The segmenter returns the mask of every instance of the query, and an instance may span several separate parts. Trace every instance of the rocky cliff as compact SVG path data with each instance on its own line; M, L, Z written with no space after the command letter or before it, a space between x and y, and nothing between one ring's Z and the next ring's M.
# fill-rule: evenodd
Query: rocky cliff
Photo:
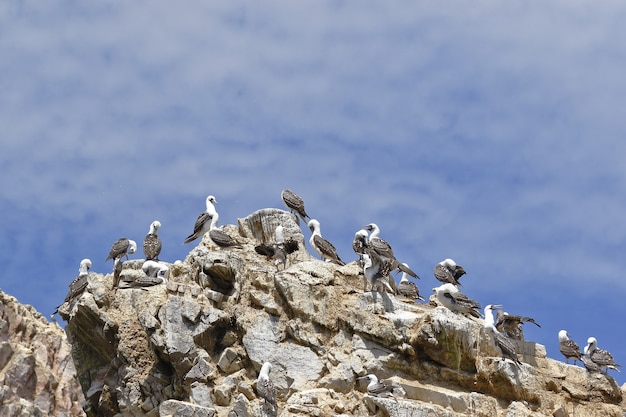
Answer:
M305 248L304 237L292 214L276 209L263 209L223 229L242 242L242 248L220 249L206 236L181 264L170 265L169 282L147 288L113 289L113 275L91 274L85 293L59 309L66 321L78 377L86 398L85 410L89 416L318 416L346 415L415 416L622 416L622 392L613 379L603 374L589 374L582 368L546 358L545 347L531 342L516 342L522 366L502 360L489 332L478 319L470 319L430 303L417 304L398 300L393 295L371 292L356 262L341 266L311 258ZM285 270L254 251L254 246L264 241L272 241L275 227L283 224L285 238L295 237L301 249L290 255ZM257 397L255 382L264 361L272 363L270 378L277 388L277 411ZM365 384L357 378L372 373L396 387L394 398L378 397L367 394ZM140 259L123 262L122 279L128 281L142 274Z
M78 383L69 345L64 332L56 323L50 323L32 307L20 304L16 299L0 291L0 417L41 416L53 416L57 417L84 416L82 409L84 399Z

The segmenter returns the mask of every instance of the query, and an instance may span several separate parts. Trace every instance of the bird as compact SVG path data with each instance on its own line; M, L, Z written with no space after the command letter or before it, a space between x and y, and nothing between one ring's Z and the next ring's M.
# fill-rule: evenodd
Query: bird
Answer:
M287 255L299 250L299 244L295 239L291 238L285 241L283 234L283 225L278 225L275 230L275 243L262 243L256 246L255 247L255 251L261 255L266 256L268 260L272 260L279 271L278 265L282 263L284 268L286 267Z
M217 223L219 218L217 211L216 211L210 216L209 231L209 236L212 241L219 247L233 247L242 248L242 245L236 240L221 229L217 227Z
M573 359L575 364L577 360L581 360L581 352L579 346L575 341L571 340L569 335L566 330L561 330L558 332L559 346L559 351L563 354L565 358L567 364L569 359Z
M137 248L136 242L127 238L123 237L117 240L112 246L108 256L105 260L105 262L111 259L115 260L120 259L125 256L128 260L128 256L135 253Z
M198 216L194 225L193 233L188 236L183 243L186 244L191 242L202 236L209 231L211 222L211 218L216 212L214 205L218 203L213 195L208 195L205 201L206 205L206 210Z
M620 371L617 368L622 366L615 362L611 353L606 350L597 348L597 341L595 337L589 337L587 341L587 345L584 349L584 354L588 356L591 360L602 368L607 370L612 369L618 372Z
M357 379L361 380L365 380L369 381L367 388L367 393L376 396L394 396L393 393L394 387L383 382L378 380L375 374L369 374Z
M69 290L64 300L63 304L69 302L79 295L83 293L88 284L89 271L92 266L92 261L87 258L80 261L78 276L69 284ZM61 305L57 306L55 310L52 314L53 315L57 314Z
M455 286L449 282L438 287L433 288L433 292L435 292L437 300L444 306L453 311L468 314L474 317L481 317L479 310L481 305L476 301L469 298L464 294Z
M528 322L532 323L539 327L541 327L533 318L517 315L510 314L499 309L496 314L496 327L499 331L516 340L524 340L523 330L522 325Z
M419 290L416 284L410 281L406 272L402 272L402 275L399 283L396 288L397 294L412 301L417 300L424 300L424 298L420 296ZM405 264L406 268L409 266Z
M120 288L148 287L166 283L169 275L169 267L163 263L152 260L147 260L142 264L142 269L146 276L141 276L131 281L125 283L125 286Z
M303 222L306 222L306 219L311 217L305 212L304 202L302 198L297 194L289 189L286 189L281 192L281 197L286 206L289 208L292 213L296 213L302 218Z
M492 310L503 307L499 305L488 304L484 309L484 327L492 331L495 345L501 350L503 361L507 358L514 362L517 366L521 368L521 361L518 359L515 346L508 337L497 330L495 324Z
M443 283L449 283L458 286L460 286L459 278L466 273L466 272L462 266L456 264L454 260L447 258L436 265L434 269L434 275L437 280Z
M161 223L157 220L156 220L151 223L148 233L144 239L143 246L143 250L146 260L157 260L161 250L162 246L161 240L158 235L158 231L161 227Z
M418 278L417 274L409 268L405 266L397 260L390 244L383 239L379 237L380 229L378 225L374 223L370 223L362 228L370 233L367 243L368 247L376 251L381 256L390 259L392 263L392 270L399 270L407 273L414 278Z
M272 367L270 362L264 362L261 368L257 381L256 386L257 392L260 397L264 399L266 404L270 404L274 407L276 407L276 390L275 386L269 377Z
M589 358L586 354L582 354L580 359L584 366L586 370L590 373L598 373L602 372L602 368L596 363Z
M373 291L381 291L395 294L395 290L390 285L390 277L389 275L391 263L386 259L379 256L375 251L367 250L363 255L363 263L364 261L363 270L364 276L369 280Z
M309 242L312 248L324 259L331 261L340 265L346 265L340 258L334 246L328 241L322 237L320 229L320 225L319 221L315 219L311 219L308 223L308 227L312 232Z
M367 246L368 237L368 233L365 229L361 229L356 232L353 240L352 245L354 252L359 256L359 260L362 264L362 256Z

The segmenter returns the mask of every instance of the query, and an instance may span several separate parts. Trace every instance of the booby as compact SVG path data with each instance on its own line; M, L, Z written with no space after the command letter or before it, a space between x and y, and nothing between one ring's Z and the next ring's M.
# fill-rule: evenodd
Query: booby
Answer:
M595 337L589 337L587 341L587 345L584 349L584 354L588 356L592 361L602 368L615 370L619 372L617 368L622 366L615 362L611 354L606 350L597 348L597 341Z
M126 283L126 286L119 288L148 287L166 283L169 275L169 267L163 263L152 260L148 260L143 263L142 268L146 276L141 276L132 281Z
M462 313L466 313L474 317L480 318L480 304L476 301L469 298L464 294L455 286L449 283L446 283L432 289L435 292L437 300L444 306L453 311Z
M309 242L311 246L322 258L336 263L340 265L346 265L340 258L334 246L328 241L322 237L320 229L320 223L316 219L312 219L308 222L308 226L312 233Z
M88 284L89 271L92 265L92 261L86 257L80 262L78 275L69 285L69 290L64 300L63 304L69 302L79 295L83 293ZM52 315L54 315L57 313L61 305L58 305Z
M217 245L221 247L233 247L242 248L242 245L236 240L225 232L218 228L217 224L219 216L216 210L210 217L209 232L209 236L212 241Z
M565 358L567 364L569 359L573 359L575 364L577 360L581 360L581 352L579 346L575 341L571 340L569 335L566 330L561 330L558 332L559 346L559 351L563 354Z
M162 246L161 240L158 235L158 231L161 227L161 223L157 220L156 220L151 223L148 234L146 236L143 243L143 250L146 260L157 260L161 250Z
M353 240L352 245L354 251L359 257L359 261L362 262L362 256L367 246L368 237L368 233L365 229L361 229L356 232Z
M453 259L447 258L436 265L434 269L434 275L436 279L443 283L450 283L457 286L460 286L459 278L466 273L466 272L462 266L456 264L456 263Z
M367 243L368 247L376 251L381 256L391 260L392 264L392 270L398 269L399 270L406 273L415 278L419 278L415 272L398 261L395 256L391 246L387 241L379 237L380 229L377 224L371 223L363 227L365 230L370 232L370 234Z
M194 225L193 233L187 237L183 243L186 244L197 239L197 238L201 237L210 230L211 219L214 214L216 214L215 206L214 205L218 203L213 195L208 195L205 201L206 205L206 210L199 215Z
M390 272L391 262L388 260L379 256L374 250L366 250L363 254L363 269L364 275L370 282L373 291L380 291L395 294L395 292L390 285L390 278L389 274Z
M105 262L111 259L115 260L124 257L125 255L128 260L128 256L135 253L137 248L136 242L127 238L123 237L114 242L108 256L105 260Z
M586 354L582 354L580 359L588 373L600 373L602 372L602 368L588 357Z
M490 329L494 337L494 343L501 351L503 361L507 358L514 362L519 367L521 367L521 361L518 359L515 346L509 338L497 330L495 324L492 310L503 307L499 305L488 304L484 310L484 327Z
M399 283L396 288L397 294L412 301L417 300L424 300L424 298L420 296L419 290L416 284L410 281L406 272L402 272L402 275ZM404 265L408 268L408 265Z
M386 384L381 381L379 382L378 378L373 374L369 374L357 379L361 380L365 380L369 381L367 386L367 390L368 394L379 397L380 396L384 397L387 396L394 396L393 393L394 387Z
M286 267L287 255L297 251L299 248L298 242L292 238L285 241L283 234L283 225L278 225L275 230L275 242L270 244L262 243L256 246L255 247L255 251L260 254L266 256L270 261L272 259L278 271L278 265L282 263L284 268Z
M264 362L260 371L257 381L256 386L257 392L260 397L264 399L266 404L268 403L275 407L276 407L276 389L272 381L270 380L269 375L272 367L270 362Z
M288 189L286 189L281 192L281 197L286 206L289 208L292 213L296 213L302 218L303 222L306 222L306 219L311 217L305 212L304 202L302 198L294 192Z
M496 327L499 331L516 340L524 340L523 329L523 324L529 322L534 324L539 327L541 327L533 318L517 315L510 314L499 309L496 314Z

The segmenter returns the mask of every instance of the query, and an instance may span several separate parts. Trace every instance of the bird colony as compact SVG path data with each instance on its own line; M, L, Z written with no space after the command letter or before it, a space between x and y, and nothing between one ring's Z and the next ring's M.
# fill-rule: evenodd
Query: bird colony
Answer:
M519 360L513 340L524 340L523 327L529 323L541 327L533 318L504 312L502 304L489 304L481 310L481 304L462 292L460 280L468 272L452 259L447 258L435 264L433 274L439 285L432 289L433 297L428 301L422 296L418 287L412 280L420 278L403 259L397 259L390 243L380 237L381 231L377 223L370 223L355 232L352 244L360 270L369 283L370 291L393 294L406 303L429 302L446 308L471 320L478 320L493 334L493 342L500 351L504 362L523 372L524 364ZM167 283L169 272L168 264L159 260L162 244L158 234L161 223L157 219L150 224L142 246L145 258L142 269L145 275L126 281L120 279L123 262L137 252L137 242L123 237L114 242L106 260L113 260L114 289L143 288ZM583 351L564 329L558 332L559 349L568 364L570 360L582 364L589 373L606 373L610 370L618 371L619 366L608 351L599 348L596 337L589 337ZM322 261L345 265L334 245L323 237L321 223L307 214L303 199L296 193L288 189L281 192L282 201L295 217L297 223L304 222L310 230L309 245ZM212 194L205 199L206 209L198 215L193 227L193 232L182 241L186 244L201 239L207 234L211 241L220 248L241 249L241 243L217 226L219 215L216 209L217 200ZM287 268L290 255L298 249L298 241L284 238L283 227L279 225L274 231L275 241L259 243L255 248L256 253L274 264L278 270ZM268 361L262 366L257 383L257 394L271 410L276 407L276 391L270 377L271 365ZM71 282L65 302L70 302L84 292L92 262L88 259L83 259L80 264L78 277ZM367 382L367 393L373 396L395 396L396 388L380 380L373 373L360 378ZM391 275L395 272L402 273L398 283Z

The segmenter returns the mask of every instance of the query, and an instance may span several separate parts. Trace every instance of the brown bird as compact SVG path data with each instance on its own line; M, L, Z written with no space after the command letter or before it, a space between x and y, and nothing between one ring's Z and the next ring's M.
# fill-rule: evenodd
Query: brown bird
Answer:
M567 364L569 359L573 359L575 364L577 360L581 360L581 352L578 344L574 341L569 338L569 335L566 330L560 330L558 334L559 344L559 351L563 354L565 358Z
M309 240L311 247L320 255L322 259L326 259L340 265L346 265L340 258L334 246L328 241L322 237L320 229L320 223L315 219L311 219L308 224L309 229L313 232Z
M450 283L457 286L460 286L459 278L466 273L466 272L462 266L456 264L454 260L447 258L436 265L434 269L434 275L436 279L443 283Z
M289 189L286 189L281 192L281 197L286 206L289 208L292 213L296 213L302 218L303 222L306 222L306 219L311 217L305 212L304 202L302 198L297 194Z
M495 326L497 330L516 340L524 340L523 329L523 324L529 322L534 324L539 327L541 327L533 318L511 314L498 310L496 314L496 321Z
M146 260L157 260L158 262L158 257L162 248L162 244L161 240L158 235L158 231L162 224L156 220L151 223L148 233L144 239L143 246L143 250Z
M137 248L136 242L127 238L123 237L114 242L112 246L108 256L105 260L105 262L111 259L115 260L124 257L125 255L128 260L128 255L135 253Z

